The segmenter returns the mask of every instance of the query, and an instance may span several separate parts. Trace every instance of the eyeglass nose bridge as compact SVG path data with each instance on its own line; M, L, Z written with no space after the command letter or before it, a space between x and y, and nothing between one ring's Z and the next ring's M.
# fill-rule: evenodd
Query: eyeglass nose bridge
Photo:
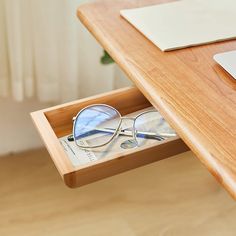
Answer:
M122 122L125 120L130 120L134 122L135 120L135 118L133 117L121 117L121 123L120 123L122 127ZM134 129L132 132L134 133ZM121 128L121 127L120 126L120 128Z
M135 118L131 117L121 117L121 120L133 120L134 122Z
M122 129L122 121L126 120L130 120L134 122L135 122L135 119L137 118L131 117L121 117L121 121L118 133L119 134L123 132L127 132L127 130L126 129ZM127 136L132 136L135 141L135 131L134 126L133 124L132 128L133 129L128 131L132 134L130 135Z

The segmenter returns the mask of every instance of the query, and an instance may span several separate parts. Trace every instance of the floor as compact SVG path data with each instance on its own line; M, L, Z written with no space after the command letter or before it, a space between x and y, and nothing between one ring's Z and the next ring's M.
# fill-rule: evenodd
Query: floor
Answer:
M73 190L66 187L61 180L47 152L43 149L0 158L0 236L36 236L40 235L47 236L70 236L74 235L85 236L106 236L141 235L139 236L166 235L177 236L192 235L223 236L236 235L236 202L219 186L215 180L197 160L191 152L186 153L110 178Z

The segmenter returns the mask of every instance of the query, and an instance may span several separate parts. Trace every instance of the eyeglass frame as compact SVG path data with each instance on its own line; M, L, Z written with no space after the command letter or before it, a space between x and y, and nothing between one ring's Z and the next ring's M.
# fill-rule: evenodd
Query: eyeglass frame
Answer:
M74 118L73 116L73 135L72 133L75 142L77 146L84 149L97 148L102 147L110 143L122 132L121 127L122 121L125 120L133 120L132 131L132 136L138 147L138 143L136 135L135 122L139 117L147 113L154 112L159 112L156 110L150 110L142 112L136 116L134 117L129 117L121 116L120 112L115 108L109 105L105 104L91 104L93 105L89 105L80 110ZM110 108L115 111L119 116L120 121L111 138L106 143L98 145L88 146L79 145L76 140L75 137L75 124L77 119L82 112L87 109L94 106L104 106ZM170 135L164 134L166 135L161 135L157 134L156 136L160 138L161 140L165 140L166 139L162 136L172 137L171 133Z

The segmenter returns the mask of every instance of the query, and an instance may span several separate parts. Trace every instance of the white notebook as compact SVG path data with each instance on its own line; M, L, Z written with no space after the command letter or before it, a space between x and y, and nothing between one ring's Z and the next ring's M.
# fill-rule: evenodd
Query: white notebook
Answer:
M160 4L141 8L121 10L121 15L126 19L150 40L163 51L171 50L209 43L219 41L236 38L236 0L181 0L174 2Z

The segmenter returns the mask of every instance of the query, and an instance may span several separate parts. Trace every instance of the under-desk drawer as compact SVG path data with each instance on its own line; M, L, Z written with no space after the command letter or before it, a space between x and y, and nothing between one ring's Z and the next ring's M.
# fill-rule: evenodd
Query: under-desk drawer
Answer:
M64 181L69 187L76 187L84 185L110 176L160 160L188 150L188 148L179 137L170 138L163 141L159 141L139 147L128 149L117 148L113 150L112 149L101 158L84 163L75 165L68 156L65 147L62 145L61 138L72 133L72 118L83 108L91 104L107 104L114 107L123 115L147 108L152 105L148 101L137 88L132 87L130 88L126 88L83 99L46 109L34 112L31 115L35 125L43 140L50 154L52 159Z

